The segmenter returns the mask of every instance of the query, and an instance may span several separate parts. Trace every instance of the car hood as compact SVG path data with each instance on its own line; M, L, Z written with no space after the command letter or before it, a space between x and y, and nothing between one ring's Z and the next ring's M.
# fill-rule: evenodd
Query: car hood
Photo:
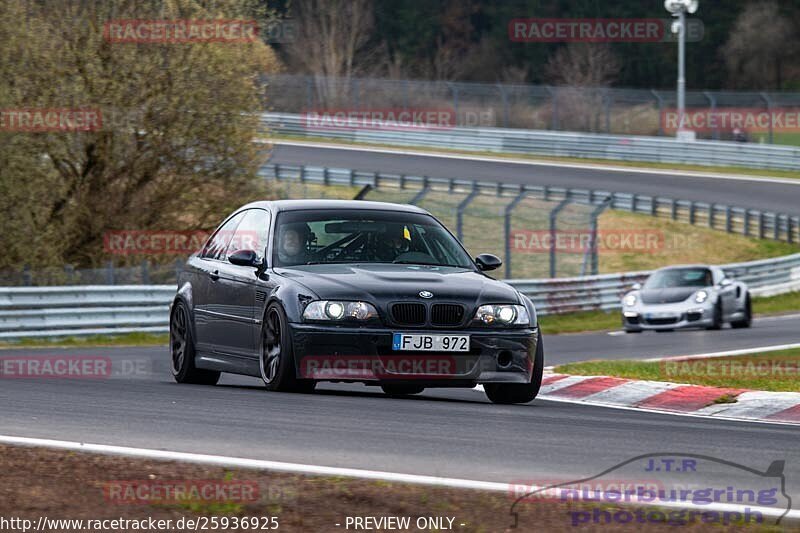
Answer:
M413 265L373 264L328 264L324 265L308 265L275 269L279 275L295 280L313 291L320 299L361 300L381 305L394 301L410 300L424 301L419 295L420 291L428 291L434 294L430 301L445 301L476 305L484 303L521 303L516 290L508 285L466 268Z
M704 289L701 287L672 287L674 288L652 289L644 289L640 291L641 301L646 304L651 304L674 303L683 301L699 290Z

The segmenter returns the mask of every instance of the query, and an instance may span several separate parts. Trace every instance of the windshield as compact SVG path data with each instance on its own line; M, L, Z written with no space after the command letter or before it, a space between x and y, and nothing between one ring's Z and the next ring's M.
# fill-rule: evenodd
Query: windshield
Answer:
M278 216L273 249L273 264L280 267L313 264L346 263L391 263L429 265L472 268L472 260L453 236L430 215L395 211L357 210L340 210L290 211L282 213Z
M644 286L645 289L656 289L682 287L704 287L713 285L713 277L711 271L706 268L683 268L679 269L674 269L664 270L656 272L649 277Z

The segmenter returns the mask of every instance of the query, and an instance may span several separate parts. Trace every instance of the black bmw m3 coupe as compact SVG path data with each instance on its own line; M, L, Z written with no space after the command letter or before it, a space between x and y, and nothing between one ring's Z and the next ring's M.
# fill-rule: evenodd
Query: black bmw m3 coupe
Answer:
M501 266L500 258L486 253L472 259L456 238L428 212L414 206L362 201L318 200L286 200L252 203L239 208L221 224L201 250L189 258L179 278L178 289L170 312L170 341L173 376L180 383L216 384L222 371L262 378L268 390L311 392L319 381L359 382L381 386L388 395L413 395L431 387L473 387L481 383L490 401L497 403L525 403L534 399L540 388L543 366L543 346L533 303L514 288L484 273Z

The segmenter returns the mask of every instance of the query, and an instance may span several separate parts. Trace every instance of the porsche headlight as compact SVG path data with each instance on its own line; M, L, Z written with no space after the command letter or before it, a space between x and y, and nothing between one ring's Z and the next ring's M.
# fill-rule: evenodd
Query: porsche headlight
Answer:
M311 302L305 309L303 313L303 318L309 320L337 321L346 319L367 320L378 317L377 311L374 306L368 303L358 301L354 302L321 300Z
M474 319L488 325L530 325L530 319L526 308L522 305L483 305L478 308Z
M708 297L708 293L704 290L700 290L695 293L695 296L694 301L697 303L702 303L706 301Z
M624 305L628 307L631 307L635 305L637 301L637 298L635 294L629 294L624 297Z

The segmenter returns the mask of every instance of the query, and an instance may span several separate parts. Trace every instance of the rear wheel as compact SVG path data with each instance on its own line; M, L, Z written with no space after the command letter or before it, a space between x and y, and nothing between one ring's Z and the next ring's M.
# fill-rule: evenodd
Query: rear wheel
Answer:
M418 394L424 391L424 387L411 385L389 384L382 384L381 387L385 394L392 396L405 396L409 395Z
M508 384L488 383L483 386L487 397L492 403L501 404L514 404L531 402L538 394L541 385L543 373L543 363L544 355L541 333L539 333L537 339L537 344L531 381L525 384Z
M734 328L747 328L751 327L752 321L752 305L750 295L751 294L747 293L745 301L744 318L741 320L731 322L731 326Z
M267 307L262 325L260 357L260 371L267 390L287 392L312 392L317 384L314 380L305 380L297 379L287 318L281 306L276 303L272 303Z
M170 336L171 370L175 381L179 383L202 384L214 385L219 381L220 372L195 368L195 361L196 350L191 330L188 311L184 303L179 301L174 305L172 315L170 319Z

